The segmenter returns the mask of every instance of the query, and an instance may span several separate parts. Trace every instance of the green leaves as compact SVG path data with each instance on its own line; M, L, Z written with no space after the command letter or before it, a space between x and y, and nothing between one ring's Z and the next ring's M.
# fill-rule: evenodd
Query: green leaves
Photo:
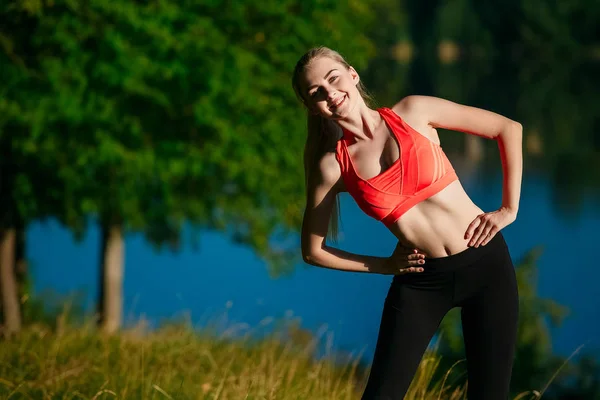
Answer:
M0 103L2 136L10 126L17 126L22 136L12 144L19 153L29 157L19 196L46 203L43 214L53 216L80 232L90 216L121 221L127 229L144 232L154 244L172 243L184 223L223 230L239 241L250 245L264 255L271 252L271 238L275 231L293 233L299 228L304 197L301 156L305 136L304 113L291 88L291 73L297 59L311 46L323 43L350 54L358 67L365 66L370 45L351 13L360 9L366 21L369 11L357 2L349 8L332 1L203 2L179 2L153 1L143 4L94 0L82 4L61 0L49 3L26 4L15 0L1 18L16 20L29 19L30 31L16 24L0 36L9 67L6 73L5 95ZM42 169L51 175L52 188L42 182L40 193L30 190L35 169Z

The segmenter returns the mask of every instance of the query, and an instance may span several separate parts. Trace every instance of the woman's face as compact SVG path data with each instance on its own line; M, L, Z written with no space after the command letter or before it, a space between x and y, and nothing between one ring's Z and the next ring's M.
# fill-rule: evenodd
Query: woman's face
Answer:
M305 104L310 111L314 113L330 119L340 119L349 114L353 109L361 97L359 92L356 86L359 81L358 73L351 67L348 69L344 65L326 57L320 57L312 61L305 70L301 84L302 96L305 100Z

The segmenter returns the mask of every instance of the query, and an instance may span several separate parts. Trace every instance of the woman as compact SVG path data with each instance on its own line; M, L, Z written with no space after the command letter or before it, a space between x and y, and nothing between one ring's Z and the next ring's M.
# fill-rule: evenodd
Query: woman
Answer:
M363 399L403 399L424 352L444 315L453 307L461 307L468 374L468 399L507 399L515 347L518 311L517 285L509 252L500 231L516 219L519 202L522 168L521 124L494 113L433 97L407 96L391 108L372 109L367 106L358 73L335 51L321 47L310 50L297 63L292 81L294 89L309 112L309 131L305 155L307 183L307 200L302 229L302 252L305 261L313 265L345 271L395 274L386 298L372 366ZM504 175L502 203L498 210L486 213L474 204L465 192L439 144L437 127L460 131L496 140L500 150ZM355 254L330 247L326 243L331 216L334 230L337 212L336 194L347 190L364 212L385 224L398 240L398 245L391 256L386 258Z

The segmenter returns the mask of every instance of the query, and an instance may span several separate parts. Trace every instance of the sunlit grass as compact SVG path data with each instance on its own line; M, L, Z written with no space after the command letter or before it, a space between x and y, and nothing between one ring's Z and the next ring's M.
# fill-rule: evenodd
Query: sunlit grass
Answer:
M285 327L260 339L247 335L233 339L214 335L212 330L198 331L181 324L168 326L148 332L138 327L126 330L117 335L107 336L100 333L90 323L77 327L62 327L54 330L42 325L29 326L17 337L4 340L0 346L0 398L7 399L218 399L359 399L365 384L368 371L359 364L359 357L344 357L344 361L332 354L318 358L314 356L320 337L304 340L294 333L294 328ZM448 371L435 381L434 374L439 371L440 358L430 351L423 359L406 399L411 400L422 399L457 400L466 398L464 382L450 382ZM534 392L522 394L519 399L538 399Z

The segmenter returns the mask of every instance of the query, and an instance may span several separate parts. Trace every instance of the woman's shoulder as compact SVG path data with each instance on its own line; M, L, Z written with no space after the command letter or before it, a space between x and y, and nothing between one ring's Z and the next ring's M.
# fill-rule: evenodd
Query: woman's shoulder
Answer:
M417 95L407 95L394 104L391 108L391 110L404 119L414 119L418 117L423 114L424 109L426 109L428 103L433 98L429 96Z
M326 151L317 161L315 167L316 171L313 172L317 174L317 180L318 184L333 188L334 187L341 191L345 190L344 188L340 165L337 159L336 151Z
M435 129L430 124L430 119L428 113L428 108L432 100L435 101L436 98L428 96L414 95L410 95L403 98L398 102L392 106L391 110L409 127L416 132L439 144L439 138Z
M338 161L336 152L335 151L326 151L320 158L318 167L322 174L324 178L328 178L336 180L341 176L341 169Z

